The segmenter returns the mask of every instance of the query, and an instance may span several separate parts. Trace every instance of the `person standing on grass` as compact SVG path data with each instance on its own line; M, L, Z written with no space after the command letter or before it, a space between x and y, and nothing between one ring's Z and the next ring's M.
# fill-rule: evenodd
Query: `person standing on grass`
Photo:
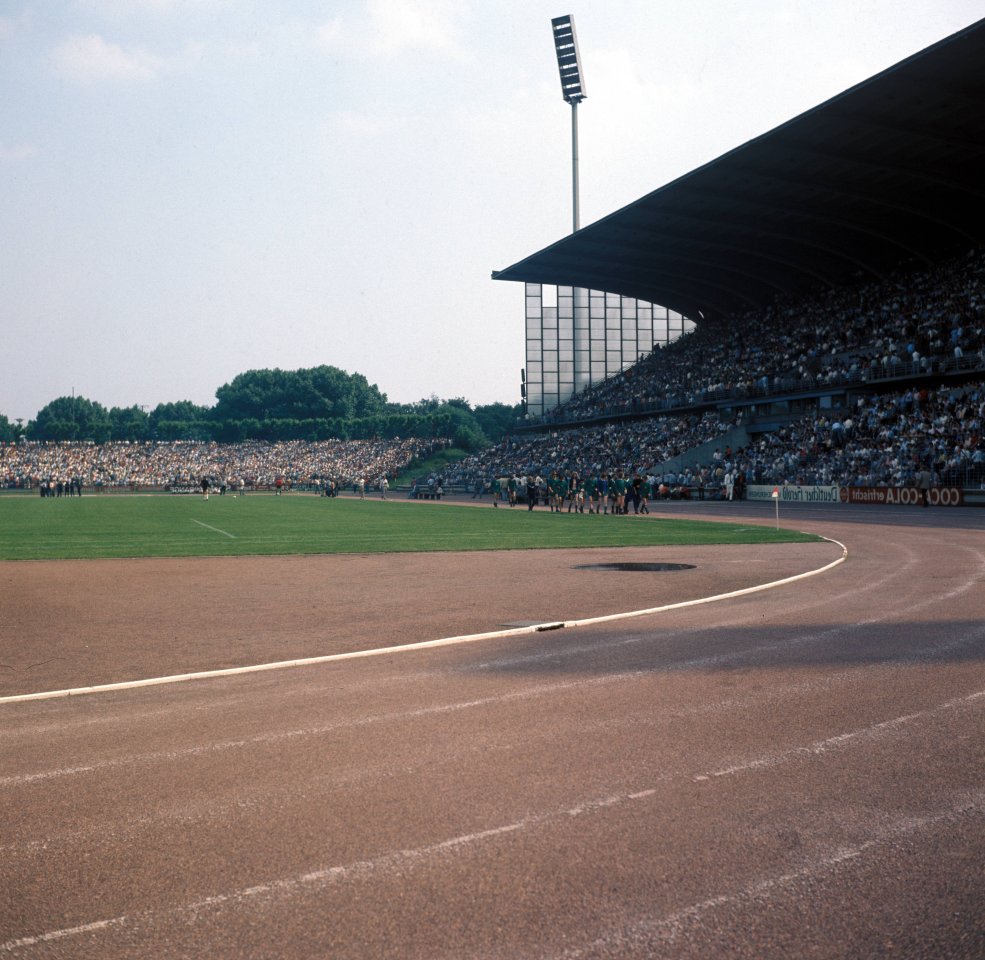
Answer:
M209 478L203 475L201 479L201 487L203 494L203 499L207 501L209 498L209 491L210 485Z
M560 486L560 480L557 471L553 470L550 474L547 481L548 503L550 512L560 512L561 497L559 492Z
M626 492L628 484L624 476L623 470L619 469L613 483L614 500L613 503L613 514L625 514L625 503Z
M598 512L600 491L599 486L600 482L600 478L597 470L592 470L587 479L585 485L585 499L588 503L589 508L588 511L591 514Z
M385 475L381 478L380 483L381 499L386 500L387 498L387 492L389 488L388 478Z
M527 475L526 482L526 493L528 505L528 511L532 511L536 504L538 492L537 483L533 475Z
M586 482L584 477L573 475L572 479L573 491L572 496L574 508L577 513L584 513L585 495L585 490Z
M556 484L557 498L557 512L561 513L565 502L567 500L570 489L570 478L565 474L558 473Z
M510 507L516 506L518 490L521 482L519 477L514 474L508 478L507 483L508 499Z
M577 513L577 493L579 486L579 479L577 473L569 471L566 473L567 491L566 495L567 505L567 512L571 513L573 508Z

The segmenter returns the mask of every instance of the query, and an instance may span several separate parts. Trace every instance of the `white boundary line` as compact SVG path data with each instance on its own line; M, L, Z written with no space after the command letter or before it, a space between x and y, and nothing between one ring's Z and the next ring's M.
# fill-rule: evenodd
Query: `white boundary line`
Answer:
M34 693L0 697L0 705L38 700L60 698L133 689L144 687L208 679L372 657L456 645L484 640L529 635L540 632L612 622L655 614L730 599L779 587L821 574L845 562L849 553L843 543L823 536L821 540L840 546L843 554L837 559L819 568L774 581L721 594L651 608L577 620L546 622L525 627L444 638L401 645L246 666L189 673L138 680Z
M191 518L193 522L205 528L221 534L232 539L236 539L235 535L232 534L193 518Z

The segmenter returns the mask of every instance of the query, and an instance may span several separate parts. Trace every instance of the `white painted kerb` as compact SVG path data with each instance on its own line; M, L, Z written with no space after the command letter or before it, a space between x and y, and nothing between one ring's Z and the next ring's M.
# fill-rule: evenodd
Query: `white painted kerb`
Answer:
M819 568L782 579L726 593L650 608L576 620L548 622L517 628L444 638L395 646L231 668L172 675L154 678L1 697L0 704L59 698L133 689L143 687L223 677L394 654L493 639L533 634L546 631L612 622L730 599L775 588L821 574L844 562L849 554L845 545L829 538L821 538L842 548L841 557Z

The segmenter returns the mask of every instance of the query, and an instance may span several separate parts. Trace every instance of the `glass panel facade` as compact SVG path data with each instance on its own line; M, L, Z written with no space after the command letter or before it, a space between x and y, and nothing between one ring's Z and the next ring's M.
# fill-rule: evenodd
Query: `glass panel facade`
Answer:
M666 308L606 292L568 287L550 288L528 283L525 287L526 333L526 391L527 413L537 417L564 403L577 393L627 368L651 351L656 344L665 345L694 328L693 322Z

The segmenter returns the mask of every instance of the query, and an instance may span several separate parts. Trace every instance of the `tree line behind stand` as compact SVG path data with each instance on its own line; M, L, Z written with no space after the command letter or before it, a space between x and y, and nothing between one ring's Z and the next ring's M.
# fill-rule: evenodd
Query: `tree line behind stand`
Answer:
M63 396L49 402L29 423L12 423L0 413L0 441L11 442L20 439L56 441L105 441L192 440L204 441L361 439L405 437L445 437L464 450L478 449L507 433L519 414L519 407L498 403L472 408L464 398L441 400L434 396L409 404L393 403L361 374L349 374L332 366L295 370L253 370L239 375L216 391L216 406L208 407L185 401L162 403L149 411L139 406L107 408L81 396Z

